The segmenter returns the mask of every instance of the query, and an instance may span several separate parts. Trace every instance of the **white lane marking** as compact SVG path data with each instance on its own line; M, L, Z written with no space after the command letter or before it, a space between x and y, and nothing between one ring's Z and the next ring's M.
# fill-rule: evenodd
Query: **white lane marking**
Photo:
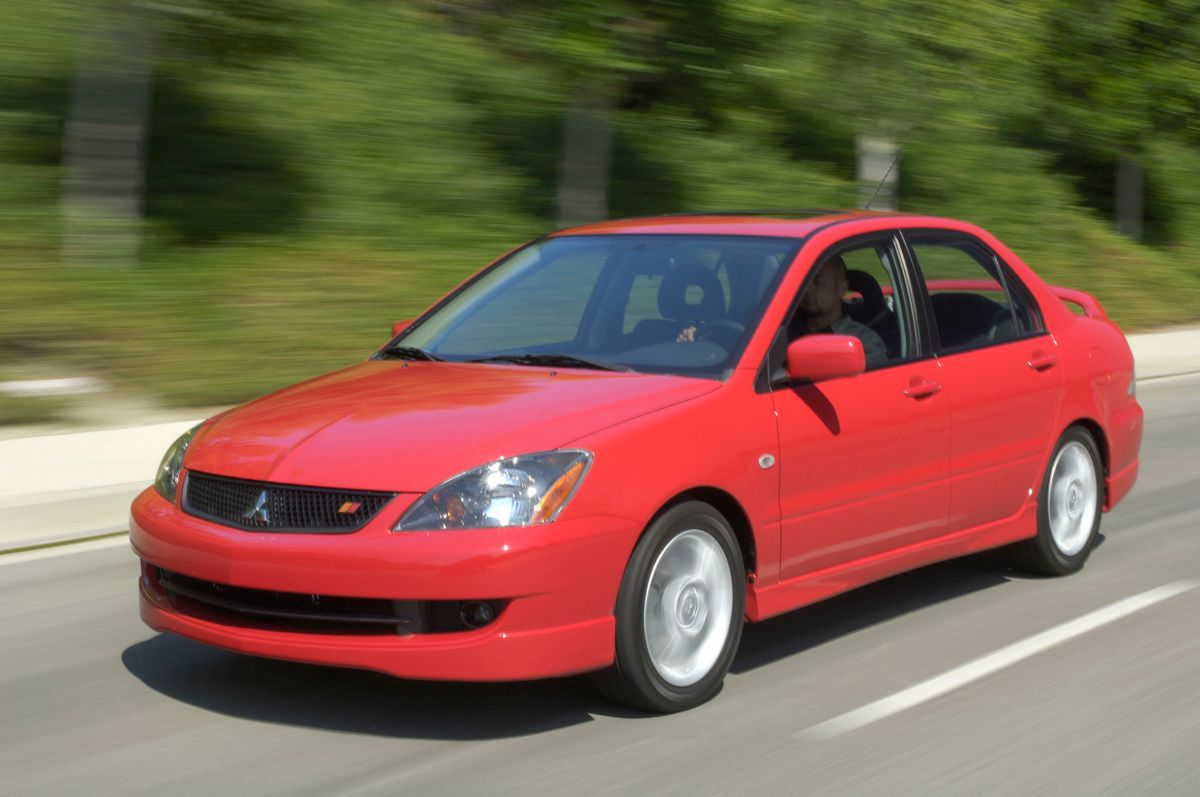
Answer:
M55 379L19 380L0 382L0 393L16 396L34 397L85 394L100 392L106 389L106 385L99 380L91 377L68 377Z
M59 557L68 555L121 547L129 547L130 543L127 533L115 537L79 543L69 543L41 549L0 555L0 567L8 565Z
M801 731L799 735L811 739L829 739L858 729L928 701L973 682L1066 641L1194 588L1200 583L1184 579L1118 601L993 652L904 690Z
M1195 376L1200 375L1200 371L1192 370L1183 371L1160 374L1136 378L1136 382L1139 387L1144 383L1152 383L1164 380L1171 380L1182 379Z

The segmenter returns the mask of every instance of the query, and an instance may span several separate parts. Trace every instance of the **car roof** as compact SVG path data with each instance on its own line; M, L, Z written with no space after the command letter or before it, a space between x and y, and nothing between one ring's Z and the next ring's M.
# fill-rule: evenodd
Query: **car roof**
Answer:
M955 224L952 220L920 215L863 210L768 211L730 211L685 213L602 221L559 230L550 235L557 236L612 234L683 234L706 235L742 235L772 237L805 238L824 227L858 221L876 220L882 217L893 217L904 222L904 226L911 226L915 223L947 226Z

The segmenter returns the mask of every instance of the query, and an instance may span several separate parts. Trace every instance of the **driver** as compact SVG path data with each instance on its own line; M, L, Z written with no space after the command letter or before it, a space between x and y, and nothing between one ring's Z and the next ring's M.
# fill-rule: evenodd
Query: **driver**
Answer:
M857 337L862 343L868 369L887 360L887 348L881 337L869 327L843 314L842 299L848 289L847 266L838 254L826 259L819 267L810 285L800 301L800 311L793 319L789 327L789 340L793 340L803 335L820 333L850 335Z

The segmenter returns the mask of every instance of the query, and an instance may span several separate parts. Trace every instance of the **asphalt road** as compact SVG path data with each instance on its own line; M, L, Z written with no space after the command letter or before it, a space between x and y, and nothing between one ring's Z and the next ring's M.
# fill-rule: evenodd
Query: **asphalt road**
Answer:
M605 704L582 678L512 685L460 685L396 681L384 676L248 658L151 632L136 618L136 562L125 547L83 551L35 560L0 557L0 794L331 794L874 793L1200 793L1200 586L1200 423L1200 376L1144 382L1139 393L1148 415L1141 479L1130 498L1103 521L1103 541L1081 574L1063 579L1033 579L1012 573L995 553L919 570L748 629L724 693L705 707L675 716L643 716ZM830 721L850 713L866 723L849 730ZM896 695L911 698L892 714L878 703Z

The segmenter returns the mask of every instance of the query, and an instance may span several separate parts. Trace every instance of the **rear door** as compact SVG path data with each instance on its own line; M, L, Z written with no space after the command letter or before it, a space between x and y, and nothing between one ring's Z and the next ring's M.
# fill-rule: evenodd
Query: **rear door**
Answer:
M797 385L775 383L772 394L780 436L780 502L782 517L782 579L789 579L858 560L944 534L949 509L949 405L942 387L941 367L922 340L899 238L893 232L856 238L823 253L817 264L834 255L842 256L854 284L863 285L867 274L880 284L885 309L860 316L887 342L888 358L855 377ZM771 363L778 370L788 338L798 335L799 302L816 271L815 267L793 302L789 322L778 332ZM845 310L853 317L863 309L864 296L852 292L846 296Z
M903 233L916 267L918 297L925 305L949 403L951 429L950 452L951 486L949 532L974 527L1013 516L1038 489L1036 481L1050 439L1061 398L1063 378L1056 342L1046 331L1033 297L997 255L972 236L958 232L909 230Z

